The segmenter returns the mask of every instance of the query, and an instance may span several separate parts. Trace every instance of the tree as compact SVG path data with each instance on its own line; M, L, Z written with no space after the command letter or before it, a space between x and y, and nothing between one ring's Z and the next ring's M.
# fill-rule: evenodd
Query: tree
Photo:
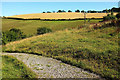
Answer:
M102 11L97 11L97 13L102 13Z
M47 13L52 13L49 11L47 11Z
M108 12L111 12L113 10L109 9Z
M87 13L91 13L91 10L88 10Z
M55 11L52 12L55 13Z
M77 9L75 12L79 12L81 11Z
M106 13L106 10L101 11L104 13Z
M97 11L93 11L95 10L91 11L91 13L97 13Z
M84 13L86 11L82 10L81 13Z
M114 14L112 10L111 13L112 17Z
M73 12L70 10L68 10L68 12Z
M62 12L62 10L58 10L58 13Z
M106 13L110 13L109 12L106 8Z
M120 7L118 8L113 7L111 10L114 12L120 12Z
M64 10L62 10L62 12L67 12Z

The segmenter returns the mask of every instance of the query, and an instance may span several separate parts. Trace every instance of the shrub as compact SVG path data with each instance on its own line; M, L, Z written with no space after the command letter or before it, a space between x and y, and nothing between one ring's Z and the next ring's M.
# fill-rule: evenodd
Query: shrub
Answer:
M119 20L120 17L120 14L119 12L116 16Z
M116 16L112 15L111 16L110 18L113 20L116 19Z
M113 15L113 13L109 14L108 15L103 17L103 21L113 20L116 19L116 16Z
M110 20L110 16L105 16L104 15L103 20L106 21Z
M37 35L39 35L47 33L52 32L52 30L48 28L44 27L40 28L38 28L37 31Z
M2 33L2 44L5 44L9 42L14 41L21 39L26 38L26 35L23 34L23 31L22 33L20 29L13 28L8 31Z

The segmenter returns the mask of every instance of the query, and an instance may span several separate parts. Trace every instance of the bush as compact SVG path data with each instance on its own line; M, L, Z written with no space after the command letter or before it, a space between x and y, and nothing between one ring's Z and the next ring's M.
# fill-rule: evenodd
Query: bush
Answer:
M8 31L2 33L2 44L5 44L9 42L14 41L21 39L26 38L26 35L23 34L23 31L22 33L20 29L13 28Z
M116 20L116 16L112 15L111 15L110 19L114 20L115 18Z
M44 27L40 28L38 28L37 31L37 35L39 35L47 33L52 32L52 30L48 28Z
M110 20L110 17L109 16L105 16L104 15L103 20L106 21Z
M120 14L119 12L116 16L119 20L120 17Z
M103 21L113 20L116 19L116 16L113 15L113 13L109 14L108 15L103 17Z

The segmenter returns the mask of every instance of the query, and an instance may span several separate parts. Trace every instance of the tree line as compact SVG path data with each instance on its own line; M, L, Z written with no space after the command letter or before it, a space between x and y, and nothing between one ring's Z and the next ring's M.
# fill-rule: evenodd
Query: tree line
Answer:
M82 10L81 11L78 9L74 11L77 12L81 13L79 12L84 13L105 13L116 12L120 12L120 7L118 8L113 7L112 9L106 9L101 11L89 10L88 11ZM68 12L75 12L71 10L66 11L64 10L58 10L57 13ZM46 11L48 12L42 12L45 13L55 13L55 11L49 12L51 11Z

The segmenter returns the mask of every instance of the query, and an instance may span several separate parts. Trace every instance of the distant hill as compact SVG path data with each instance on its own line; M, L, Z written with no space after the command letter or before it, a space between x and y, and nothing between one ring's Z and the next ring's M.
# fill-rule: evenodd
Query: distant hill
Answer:
M79 13L75 12L77 13L73 12L66 12L68 13L64 12L66 13L41 13L27 14L19 15L9 16L5 17L8 18L16 18L29 19L83 19L84 17L84 13ZM108 13L87 13L86 16L86 18L103 18L103 16L107 16ZM114 13L115 16L117 13Z

